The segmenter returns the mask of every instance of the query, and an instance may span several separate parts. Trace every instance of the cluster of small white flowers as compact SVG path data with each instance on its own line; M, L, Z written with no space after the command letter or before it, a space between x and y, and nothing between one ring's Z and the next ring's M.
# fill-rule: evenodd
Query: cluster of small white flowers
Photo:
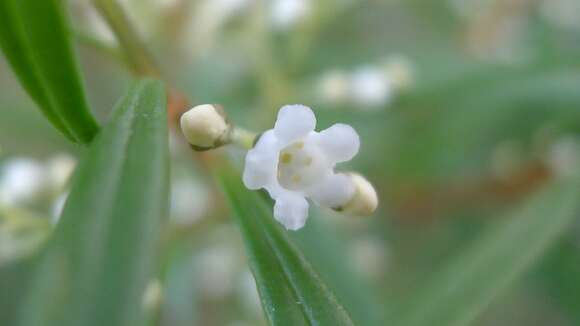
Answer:
M0 206L17 207L26 205L35 201L44 193L50 193L58 196L53 209L53 213L58 215L64 201L62 197L67 182L74 169L76 162L74 158L67 154L57 154L45 162L41 162L30 158L13 158L4 162L0 167Z
M322 75L318 83L319 94L322 100L334 104L341 104L350 103L361 109L377 109L389 104L395 96L409 86L412 80L412 74L410 65L407 60L401 57L392 57L387 59L385 63L381 65L365 65L357 67L349 73L339 70L332 70Z
M375 211L378 201L374 188L365 178L355 173L335 173L335 164L351 160L357 153L360 146L359 136L353 128L345 124L336 124L320 132L315 131L316 119L312 109L302 105L288 105L281 108L273 129L268 130L261 134L246 156L243 180L246 187L253 190L265 189L276 202L274 206L274 217L288 229L297 230L304 226L308 213L307 197L319 205L354 215L368 215ZM211 105L200 105L186 112L181 118L181 128L185 137L194 149L201 150L213 149L230 142L237 137L248 133L234 130L231 124L225 122L224 113Z

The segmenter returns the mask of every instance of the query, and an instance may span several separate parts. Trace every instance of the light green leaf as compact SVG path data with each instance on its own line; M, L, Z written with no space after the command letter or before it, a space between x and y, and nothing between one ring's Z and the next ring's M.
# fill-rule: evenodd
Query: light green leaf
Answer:
M117 105L109 123L90 146L78 169L60 221L44 252L38 257L25 298L20 306L19 325L109 325L142 325L143 314L141 302L144 289L152 274L156 246L160 231L160 222L167 212L168 176L168 163L166 101L163 86L156 81L146 80L137 83Z
M225 167L219 167L219 177L242 232L249 257L250 266L253 272L266 316L271 325L350 325L354 324L346 310L337 299L335 295L292 242L286 233L272 217L272 208L260 197L259 193L248 191L241 183L240 175Z
M90 111L83 88L76 58L74 54L62 1L58 0L2 0L0 4L0 20L2 24L0 31L0 45L7 59L23 86L52 124L66 136L73 141L81 143L88 143L94 136L98 130L98 126Z
M394 324L403 326L438 325L468 325L499 295L538 261L546 251L574 221L580 209L580 186L577 180L572 179L552 183L528 200L518 209L487 231L469 247L437 273L408 300L401 305L403 312Z

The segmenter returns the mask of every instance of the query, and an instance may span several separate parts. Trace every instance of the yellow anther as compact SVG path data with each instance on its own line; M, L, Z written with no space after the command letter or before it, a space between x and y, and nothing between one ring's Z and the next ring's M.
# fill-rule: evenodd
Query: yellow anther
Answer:
M305 164L306 166L310 166L312 164L313 158L310 156L308 156L305 160Z
M292 160L292 154L288 153L283 153L280 159L281 163L286 164L290 163Z
M292 181L295 183L299 183L301 180L302 179L300 175L295 175L292 177Z
M294 147L299 148L297 149L302 149L304 146L304 142L302 141L298 141L300 142L296 142L294 145Z

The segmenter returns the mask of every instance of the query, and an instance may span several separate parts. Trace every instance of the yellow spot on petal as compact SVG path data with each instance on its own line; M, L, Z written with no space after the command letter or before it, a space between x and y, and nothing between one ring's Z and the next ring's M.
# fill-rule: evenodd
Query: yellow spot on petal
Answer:
M299 148L297 149L302 149L304 146L304 142L302 141L298 141L300 142L296 142L294 145L294 147Z
M300 175L295 175L292 177L292 181L295 183L299 183L301 180L302 179Z
M288 153L283 153L280 158L281 163L286 164L290 163L292 160L292 154Z
M313 158L310 156L308 156L305 160L305 164L306 166L310 166L312 164Z

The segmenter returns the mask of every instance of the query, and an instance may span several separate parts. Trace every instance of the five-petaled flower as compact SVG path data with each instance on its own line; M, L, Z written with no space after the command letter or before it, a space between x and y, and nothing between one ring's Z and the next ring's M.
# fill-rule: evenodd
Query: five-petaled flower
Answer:
M322 206L340 210L357 196L358 190L352 175L334 172L334 167L338 163L350 160L357 154L360 145L359 136L351 126L344 124L336 124L320 132L315 132L316 118L311 109L302 105L287 105L280 109L274 128L263 133L259 138L255 146L247 153L243 177L243 181L246 187L253 190L264 188L276 202L274 208L274 217L288 229L296 230L304 226L309 206L306 197ZM376 208L376 194L374 198Z

